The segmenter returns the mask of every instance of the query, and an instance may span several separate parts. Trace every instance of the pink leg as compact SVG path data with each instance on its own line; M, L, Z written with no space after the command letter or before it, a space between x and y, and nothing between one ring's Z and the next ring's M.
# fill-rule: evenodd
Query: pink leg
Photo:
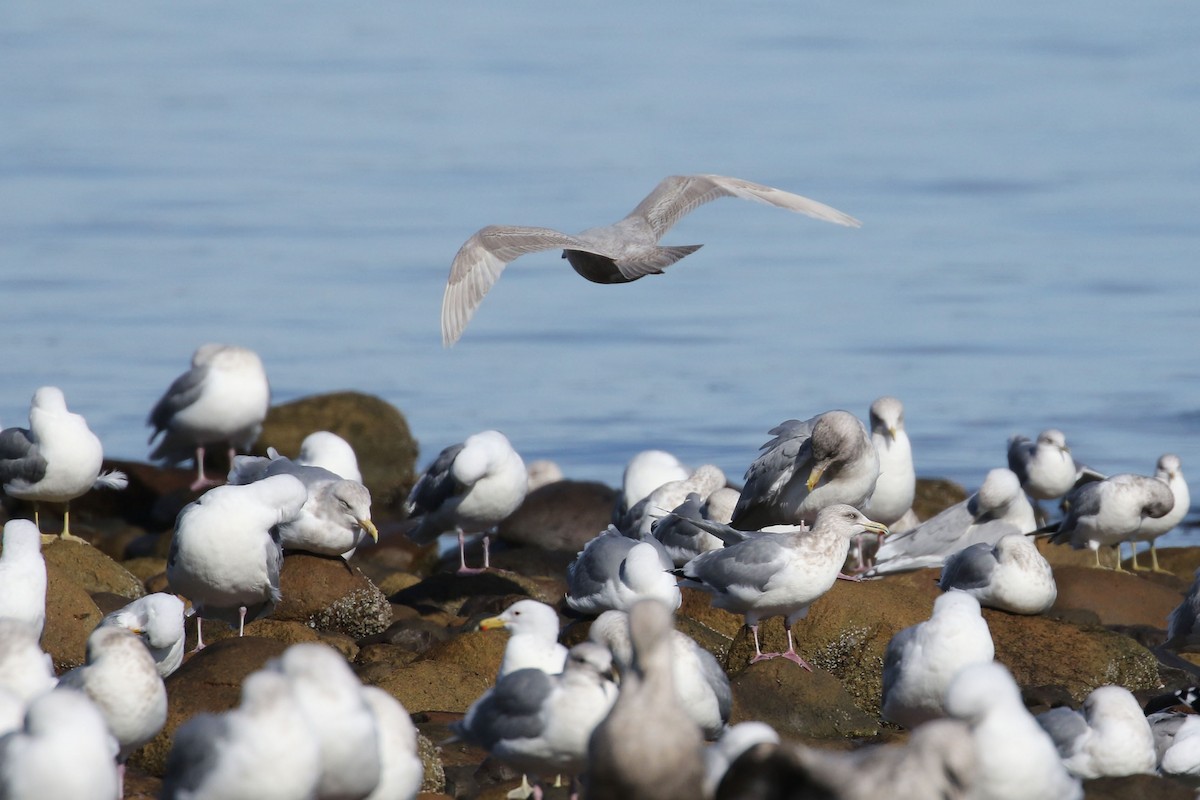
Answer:
M836 579L841 580L855 582L861 582L863 579L861 575L849 575L839 572Z
M789 626L787 633L788 643L788 649L781 655L785 658L792 661L808 671L812 671L811 667L795 650L793 642L791 630Z
M247 609L244 605L239 608L239 637L244 637L244 632L245 618L247 613Z
M202 620L198 613L195 617L196 619L197 647L191 652L196 653L203 649L205 646L202 640Z
M763 653L761 649L758 634L758 625L757 623L750 626L754 640L756 652L755 657L751 660L751 664L764 660L768 660L779 657L781 653Z
M197 491L204 488L217 485L218 481L207 478L204 471L204 458L205 448L198 445L196 453L196 461L198 469L198 478L189 487L191 491Z
M460 567L458 571L459 575L479 574L484 572L488 569L487 562L487 539L484 540L485 554L484 568L468 568L465 563L465 533L460 527L457 532L460 550Z

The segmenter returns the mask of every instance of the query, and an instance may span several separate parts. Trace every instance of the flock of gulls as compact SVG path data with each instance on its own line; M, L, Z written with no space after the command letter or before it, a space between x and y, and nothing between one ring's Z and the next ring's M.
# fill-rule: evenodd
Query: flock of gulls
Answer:
M997 661L982 607L1033 615L1049 610L1057 595L1052 571L1034 537L1099 552L1125 544L1147 543L1157 571L1156 539L1180 523L1191 502L1178 457L1164 454L1153 475L1101 475L1077 465L1060 430L1009 440L1006 458L969 498L924 521L915 517L916 474L901 401L883 396L870 406L867 425L850 411L834 410L776 425L738 487L712 464L689 470L668 452L649 450L630 458L609 527L587 542L567 570L565 608L591 620L587 642L563 647L558 609L525 599L479 625L510 632L496 679L453 727L456 736L527 774L516 796L541 796L547 779L565 775L589 799L773 797L802 779L815 798L1080 798L1085 778L1157 772L1200 778L1200 718L1162 710L1147 716L1126 688L1101 686L1078 711L1061 707L1035 718L1026 709L1013 676ZM69 537L68 503L94 489L121 490L126 477L101 471L101 444L55 386L35 391L27 427L0 430L0 489L34 505L34 520L13 519L4 526L0 570L0 798L119 798L125 760L165 725L167 678L184 660L184 617L208 620L237 627L270 614L279 600L284 548L346 558L377 532L352 447L330 432L313 432L297 458L238 456L257 439L271 392L260 358L245 347L202 346L149 414L154 458L172 463L195 458L197 499L179 512L166 567L171 594L151 594L104 618L88 640L86 665L58 676L38 644L45 621L46 574L39 508L64 505L63 538ZM416 732L406 710L383 690L362 686L343 657L324 645L299 644L245 679L236 709L192 717L175 733L162 798L413 798L422 782ZM928 566L942 569L931 618L892 637L883 665L883 718L912 732L904 743L834 753L787 742L762 722L730 723L733 701L729 679L715 657L673 625L683 586L707 592L713 606L742 616L754 640L753 663L781 657L811 671L792 640L792 628L838 580L861 581ZM555 248L588 281L619 284L655 274L699 247L658 245L673 223L701 204L723 196L753 200L851 227L857 220L807 198L733 177L670 176L617 224L570 235L543 228L487 226L469 238L453 261L441 316L444 343L453 344L507 263L522 255ZM489 537L526 499L532 472L502 432L483 430L440 452L410 492L406 533L419 544L456 536L462 575L489 571ZM1192 634L1200 617L1200 584L1171 617L1171 636ZM784 652L762 652L758 623L783 617L788 645ZM232 467L223 481L204 474L205 449L228 449ZM467 567L466 540L483 535L483 566ZM1062 500L1063 517L1047 524L1040 502Z

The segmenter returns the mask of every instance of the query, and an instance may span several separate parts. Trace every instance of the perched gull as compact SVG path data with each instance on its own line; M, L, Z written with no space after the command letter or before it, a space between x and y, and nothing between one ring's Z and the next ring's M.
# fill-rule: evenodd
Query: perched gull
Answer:
M188 719L177 728L167 760L161 796L164 800L286 800L315 797L320 774L320 753L317 735L309 726L294 698L287 678L273 671L261 670L247 676L242 684L240 706L221 714L200 713Z
M728 678L714 656L685 634L677 630L670 630L672 683L681 706L698 726L706 739L714 740L721 736L727 725L732 709L732 692ZM603 612L592 624L589 630L589 639L608 647L613 654L615 664L623 677L633 666L633 648L630 632L628 613L616 610Z
M567 657L567 649L558 642L560 624L557 611L550 606L532 599L525 599L512 604L500 615L482 620L478 626L484 630L504 628L511 632L499 670L499 677L523 668L537 668L549 674L562 673Z
M0 618L0 689L11 693L24 703L54 688L57 682L51 657L40 649L38 635L30 625L19 620Z
M594 728L609 712L617 696L617 688L606 675L611 669L611 654L604 648L589 641L571 648L565 669L560 675L550 675L537 668L521 669L503 676L470 707L462 720L451 726L456 735L465 741L485 749L497 759L534 776L536 786L540 785L540 776L555 774L577 775L583 771L588 756L588 740Z
M1001 538L995 545L980 542L947 557L938 585L945 591L959 590L974 596L982 606L999 609L1019 614L1039 614L1050 608L1057 598L1057 590L1051 567L1038 550L1033 540L1023 534L1011 534Z
M454 531L458 534L460 554L460 574L478 573L489 568L489 534L492 529L519 508L527 492L527 474L524 462L501 432L490 430L471 435L462 443L445 448L412 488L406 507L411 517L418 520L418 525L408 535L417 543L428 543L445 531ZM484 560L483 570L467 568L465 564L465 534L483 532Z
M701 795L704 777L702 732L680 701L675 682L672 610L658 601L648 600L633 605L628 614L628 634L632 647L630 668L622 672L619 694L609 713L593 732L588 746L587 793L588 800L621 800L647 798L658 800L693 800Z
M1024 490L1036 500L1048 500L1058 498L1065 494L1075 485L1079 471L1074 461L1063 433L1056 429L1048 429L1041 432L1033 443L1025 436L1014 436L1009 439L1007 452L1009 469L1016 474Z
M779 745L781 740L776 731L765 723L757 721L747 721L728 727L718 740L704 749L705 775L702 797L712 800L716 795L719 785L732 764L744 753L759 744Z
M872 577L894 572L941 566L947 556L976 543L993 544L1006 535L1031 533L1036 527L1034 513L1014 474L1009 469L999 468L990 471L977 492L966 500L950 507L912 529L886 538L876 554L876 566L866 574Z
M40 638L44 629L47 580L46 566L41 551L41 537L36 525L30 521L13 519L4 524L2 540L3 548L0 554L0 602L0 619L14 619L28 624L36 633L35 640Z
M981 800L1082 800L1083 791L1079 780L1068 773L1061 760L1053 742L1024 706L1018 686L1007 669L996 661L965 666L951 681L944 700L947 714L970 725L977 766L972 797Z
M852 537L863 532L887 533L887 527L870 520L852 506L840 504L821 508L811 531L759 535L721 549L699 555L682 569L683 584L711 592L713 606L744 615L754 637L756 655L751 663L782 655L807 669L811 669L794 650L791 627L807 615L809 605L832 587L845 561ZM758 621L774 616L785 616L788 644L786 653L762 654L758 637Z
M150 443L162 433L162 438L151 454L150 458L178 462L194 455L199 475L191 487L194 491L217 483L205 477L203 464L206 446L228 444L230 464L237 449L247 450L258 437L270 404L270 389L261 359L253 350L231 345L207 344L197 349L193 356L191 369L177 378L150 413L147 424L154 428Z
M184 652L184 603L176 595L160 592L146 595L107 615L102 620L101 625L119 626L130 630L139 636L154 658L159 675L164 679L176 671L181 664Z
M1162 753L1159 759L1160 770L1163 774L1187 777L1193 781L1200 778L1200 715L1188 714L1181 719L1170 744Z
M322 798L362 798L374 790L380 779L382 769L376 718L362 692L362 685L342 655L327 645L316 643L301 643L290 646L280 657L269 662L267 668L283 674L291 681L292 694L311 730L318 736L320 772L318 796Z
M1068 771L1084 780L1109 776L1114 777L1155 772L1157 761L1153 732L1137 701L1127 688L1119 686L1103 686L1094 690L1084 701L1082 714L1067 707L1058 707L1037 716L1037 721L1051 736Z
M667 176L627 217L609 226L591 228L573 236L546 228L490 225L476 232L462 246L453 260L443 302L441 321L443 344L449 346L457 341L481 302L509 262L525 254L558 249L576 272L588 280L600 284L628 283L651 274L658 274L677 261L699 249L701 245L659 246L660 238L685 215L704 203L723 197L736 197L782 208L828 222L855 227L861 224L854 218L821 203L785 191L736 178L714 175Z
M1068 507L1065 518L1061 522L1046 529L1055 531L1050 541L1056 544L1069 543L1074 549L1091 548L1095 554L1096 566L1100 568L1099 547L1112 546L1116 551L1117 557L1114 569L1122 572L1119 555L1119 544L1134 537L1148 519L1159 518L1169 513L1175 504L1175 496L1167 483L1157 478L1124 473L1100 481L1084 483L1067 496Z
M612 522L618 525L630 510L653 491L668 482L686 480L692 472L672 454L661 450L645 450L634 455L628 462L623 473L622 488L615 503Z
M1200 632L1200 627L1197 623L1200 618L1200 568L1197 568L1193 582L1181 603L1168 615L1168 643Z
M699 554L724 547L724 541L702 527L703 515L703 506L700 496L693 491L684 502L678 505L665 517L654 523L652 530L654 538L660 542L677 567L682 567Z
M245 623L268 615L280 599L279 576L282 563L282 552L278 530L280 524L297 518L308 496L304 485L292 475L277 475L243 486L221 486L209 490L196 501L184 507L178 516L168 558L166 573L171 591L182 595L192 602L197 614L198 650L203 646L200 630L200 619L219 619L243 632Z
M847 504L857 508L865 506L874 490L879 471L879 460L866 429L855 416L845 411L833 410L803 421L788 420L768 432L775 437L760 448L761 453L746 472L746 481L730 524L745 530L758 530L773 524L811 523L822 508L835 504Z
M651 536L653 525L693 494L697 494L703 503L713 492L725 486L727 482L724 472L714 465L706 464L699 467L683 480L668 482L658 487L635 505L618 525L623 532L632 537L643 539Z
M297 464L324 468L344 479L362 483L362 477L354 449L344 438L327 431L318 431L310 434L302 441L299 454L295 460Z
M424 766L418 754L417 731L408 712L398 700L386 691L376 686L362 686L362 695L374 715L377 727L381 770L378 785L365 800L413 800L419 791L424 777Z
M63 674L55 690L74 689L87 694L100 710L111 733L119 745L118 762L122 763L137 749L154 737L164 726L167 716L167 693L153 658L136 635L121 627L102 626L95 629L88 638L85 665Z
M946 691L956 674L967 665L993 661L994 645L986 622L981 615L980 604L974 597L960 591L949 591L936 599L931 619L895 633L885 650L882 685L882 715L884 719L910 729L930 720L946 716L943 702Z
M900 400L889 395L875 399L870 408L871 439L879 459L879 476L865 512L875 520L889 526L892 531L901 532L912 525L898 525L911 511L915 496L916 478L910 441L904 427L904 409Z
M638 600L650 598L658 600L676 609L682 600L676 579L670 572L675 565L664 549L655 539L640 541L623 536L615 527L610 527L588 542L568 567L566 604L582 614L599 614L607 610L627 610Z
M0 796L8 800L44 800L48 798L69 798L73 800L112 800L120 795L118 769L113 757L113 746L102 714L88 698L78 691L64 690L48 693L32 701L27 710L23 729L0 737Z
M371 496L366 487L358 481L342 478L334 472L318 466L306 466L276 454L273 458L236 456L228 477L229 484L238 485L251 484L264 478L284 474L293 476L303 483L307 492L307 499L295 519L284 521L278 529L284 550L298 550L331 556L337 556L353 552L368 534L374 542L378 540L378 532L371 519Z
M34 502L35 523L40 529L38 507L40 503L61 503L65 505L62 538L75 541L84 541L69 533L69 502L94 488L124 489L128 482L124 473L117 471L101 473L103 451L101 443L80 414L69 413L63 392L58 387L46 386L35 391L29 413L29 429L11 428L0 431L0 487L9 496Z
M1174 495L1174 504L1169 512L1161 517L1145 519L1131 541L1132 568L1138 571L1136 542L1142 541L1149 542L1152 562L1152 572L1170 572L1159 567L1156 548L1156 540L1176 527L1183 519L1190 507L1190 493L1182 469L1180 458L1174 454L1164 454L1158 460L1154 477L1166 482Z

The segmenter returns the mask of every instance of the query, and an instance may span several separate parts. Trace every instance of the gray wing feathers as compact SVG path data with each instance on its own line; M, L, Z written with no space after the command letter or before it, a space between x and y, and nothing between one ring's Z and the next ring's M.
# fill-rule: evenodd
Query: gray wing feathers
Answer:
M544 722L541 712L546 699L553 689L552 678L537 668L526 668L502 676L493 689L473 705L466 718L453 727L455 731L467 741L491 750L501 741L536 737L544 730Z
M816 418L804 421L788 419L768 432L776 437L760 447L761 453L745 473L746 482L734 512L734 523L739 525L745 513L755 506L773 501L796 473L811 467L811 432Z
M728 677L714 656L708 651L696 644L696 653L702 675L705 681L711 688L717 700L719 713L722 720L727 723L731 715L733 699L731 687Z
M1078 712L1065 706L1054 708L1035 717L1037 722L1050 736L1062 757L1069 757L1074 749L1076 741L1086 735L1089 729L1086 719Z
M572 596L581 597L599 592L613 575L618 574L625 558L638 541L622 535L611 525L606 531L589 541L568 568L568 584Z
M683 568L684 577L696 583L722 591L732 586L745 586L763 590L773 576L773 570L763 570L762 567L775 561L780 557L785 535L757 537L727 548L700 555Z
M968 547L952 555L946 560L939 582L942 590L983 588L989 585L992 575L998 564L995 553L995 546L984 543L979 543Z
M159 432L167 428L173 416L181 410L196 402L202 391L203 384L211 368L206 365L194 367L176 379L151 411L147 422L154 427L154 432L148 441L153 441Z
M445 448L413 487L407 501L407 505L410 515L414 515L431 512L437 509L454 495L461 493L464 487L453 477L452 470L454 460L466 445L461 443Z
M178 728L174 736L174 741L168 757L161 796L165 800L172 800L177 797L187 796L202 785L205 777L218 765L220 748L227 734L228 724L224 718L216 714L202 713L194 716Z
M33 484L41 480L45 475L47 463L40 455L28 429L8 428L0 432L0 485L6 484L12 481L21 481Z

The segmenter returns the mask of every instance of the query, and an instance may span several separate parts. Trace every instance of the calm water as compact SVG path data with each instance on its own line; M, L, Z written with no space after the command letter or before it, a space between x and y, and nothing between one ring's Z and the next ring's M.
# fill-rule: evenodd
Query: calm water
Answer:
M203 341L239 342L262 353L278 401L346 387L378 394L405 410L428 460L441 447L488 426L504 430L527 456L556 458L570 475L616 482L629 454L652 445L741 474L775 423L841 406L864 414L872 398L888 392L904 399L920 474L949 476L972 486L1002 460L1008 435L1062 427L1080 458L1103 471L1150 471L1159 453L1175 450L1200 475L1197 256L1200 251L1200 17L1189 3L918 3L558 4L459 2L408 8L357 3L259 2L65 4L11 0L0 6L0 423L22 424L35 387L57 383L117 457L145 457L146 412ZM542 225L573 231L621 218L664 174L708 171L749 178L819 198L864 220L852 231L735 200L716 202L689 216L666 240L707 246L662 276L619 288L586 284L552 252L513 263L454 350L442 350L437 319L449 262L465 237L489 222Z

